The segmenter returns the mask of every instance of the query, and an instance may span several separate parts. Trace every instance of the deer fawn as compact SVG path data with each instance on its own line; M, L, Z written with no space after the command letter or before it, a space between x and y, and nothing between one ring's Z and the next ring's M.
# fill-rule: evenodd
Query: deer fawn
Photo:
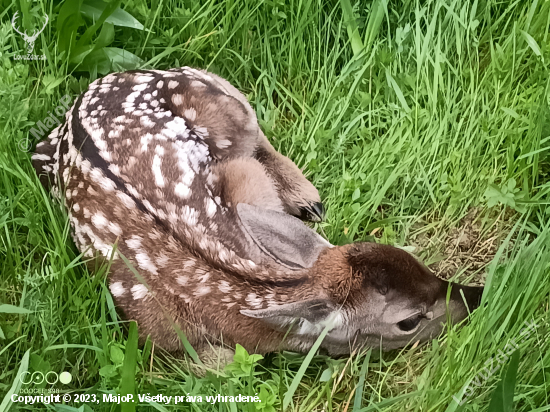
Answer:
M218 346L240 344L251 352L264 353L279 350L308 351L324 328L331 328L321 346L332 355L349 354L353 347L381 345L386 349L403 347L414 339L423 341L440 334L448 310L454 322L463 320L479 303L483 288L462 286L439 279L412 256L399 248L372 243L358 243L336 247L329 243L295 217L319 221L324 215L317 191L290 160L275 151L258 126L256 116L245 97L225 80L206 72L186 67L167 71L150 70L115 73L93 82L67 114L65 123L52 132L48 140L38 145L32 161L42 180L64 202L69 214L74 242L86 256L113 259L109 277L110 291L127 318L137 320L142 336L150 335L157 344L174 353L183 349L171 322L175 322L204 357ZM137 278L117 253L125 255L141 276ZM450 302L446 303L447 288L451 287Z

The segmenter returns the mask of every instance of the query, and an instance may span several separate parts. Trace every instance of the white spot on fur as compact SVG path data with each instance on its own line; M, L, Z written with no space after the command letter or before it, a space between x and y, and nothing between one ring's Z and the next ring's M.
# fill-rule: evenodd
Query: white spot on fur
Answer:
M161 252L157 258L156 257L156 262L158 266L163 267L167 267L165 266L169 263L169 259L170 260L168 256Z
M202 296L207 294L211 292L211 288L208 286L202 286L198 288L197 288L193 294L195 296Z
M162 80L160 80L157 84L157 88L159 89L163 87L164 84Z
M159 118L157 119L162 119L164 117L171 117L172 115L171 111L159 111L159 112L154 114L154 117Z
M110 291L113 296L118 297L122 296L126 291L127 290L123 287L122 282L115 282L109 286Z
M148 116L144 116L140 117L140 124L143 126L148 128L152 128L155 124Z
M117 77L118 76L113 73L110 74L106 76L102 79L102 83L112 83Z
M252 307L256 309L257 309L261 308L263 303L263 299L262 297L258 297L255 293L249 293L245 299L248 304Z
M196 225L198 216L199 214L195 209L191 208L187 205L184 205L181 210L180 218L181 216L181 218L187 225L192 226Z
M98 168L95 168L91 171L90 176L92 180L100 185L102 189L108 192L114 191L116 187L115 183L110 179L104 176L102 170Z
M155 148L155 153L159 155L160 156L164 156L165 151L163 146L157 145Z
M168 129L178 134L183 134L183 132L187 130L187 128L186 123L184 119L180 117L175 117L172 121L168 122L165 124Z
M136 205L134 201L131 197L126 194L122 192L118 191L116 194L117 197L121 200L123 204L126 208L131 209L135 208Z
M183 95L179 94L174 94L173 96L172 94L171 100L174 105L178 106L183 104Z
M221 149L223 149L231 145L232 144L231 141L230 141L226 139L221 139L216 142L216 146Z
M161 188L165 186L164 179L161 169L161 162L162 164L161 157L157 154L156 153L153 159L152 168L152 169L154 176L156 185Z
M125 241L125 242L129 248L134 249L139 249L141 246L142 237L135 235L134 235L129 239Z
M184 115L188 120L193 121L196 119L196 110L193 108L189 108L184 111Z
M223 293L227 293L231 292L232 288L228 282L224 280L223 280L219 282L218 289Z
M217 207L214 201L210 198L206 198L205 201L206 213L209 218L212 218L215 214L216 213Z
M139 92L144 91L147 87L149 85L145 84L140 84L133 86L132 90Z
M34 160L51 160L51 157L47 155L43 154L34 154L30 157Z
M149 142L153 139L153 135L149 133L147 133L141 137L140 140L141 145L142 143L141 149L141 153L143 153L147 152Z
M218 254L219 259L223 262L227 262L229 255L225 248L221 248L219 251L219 256Z
M68 182L69 172L69 168L65 168L65 170L63 172L63 180L65 184L66 186Z
M185 199L189 197L191 193L191 189L188 186L181 182L180 182L176 184L174 191L177 196Z
M143 269L146 270L155 275L158 275L157 268L151 261L149 257L146 253L137 253L135 257L138 263L138 266Z
M146 286L142 284L137 284L139 285L134 285L131 289L132 295L134 300L141 299L145 297L148 293Z
M108 168L114 175L119 176L120 176L120 170L119 166L113 163L111 163Z
M195 126L193 129L196 135L199 137L203 138L203 139L209 136L209 134L206 127L199 126Z
M149 82L154 79L154 77L147 75L141 75L136 77L135 76L134 81L137 83L145 83Z
M112 156L110 152L108 151L103 150L98 154L107 162L111 162L112 160Z
M168 83L168 87L169 89L173 89L177 87L180 84L177 81L171 80Z
M112 233L117 236L119 236L122 234L122 230L118 224L111 222L109 222L108 226L108 230Z
M96 235L93 231L91 227L87 225L81 226L82 230L90 239L93 244L93 247L98 251L104 256L109 258L113 257L113 259L118 259L117 255L113 255L113 249L112 245L106 244L103 239Z
M92 223L95 227L99 229L103 229L107 226L108 222L104 215L100 212L98 211L93 215L91 219Z

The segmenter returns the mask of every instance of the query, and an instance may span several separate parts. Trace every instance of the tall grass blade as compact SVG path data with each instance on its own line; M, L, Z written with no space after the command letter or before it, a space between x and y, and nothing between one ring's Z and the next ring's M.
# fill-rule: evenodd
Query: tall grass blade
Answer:
M17 372L13 383L10 389L6 394L0 406L0 412L8 412L12 404L11 396L14 394L19 393L22 383L20 378L22 374L28 371L30 352L29 348L24 354L22 358L20 366Z
M497 386L493 394L487 412L514 412L514 407L513 400L520 355L519 349L512 354L510 362L508 366L502 374L502 379Z
M128 336L126 343L126 349L121 370L121 374L120 395L133 395L135 401L136 399L136 392L135 388L136 382L136 378L135 374L137 365L138 337L138 331L136 321L130 321ZM121 412L134 412L136 409L134 402L123 402L121 406Z
M117 7L105 20L105 22L118 26L132 28L140 30L144 30L144 26L128 12ZM106 3L94 1L85 0L81 7L82 14L94 21L99 20L100 17L103 11L106 7Z
M385 0L376 0L373 1L365 33L365 40L364 44L366 49L370 50L380 31L381 24L383 20L385 14L387 14L387 4Z
M410 112L410 107L406 101L403 93L388 69L386 69L386 77L389 85L391 86L395 93L401 105L406 112Z
M306 356L303 361L287 392L285 394L283 400L283 411L287 409L297 388L301 381L310 363L320 346L325 337L333 325L328 324L323 330Z
M354 56L357 57L362 51L364 47L361 38L356 20L353 14L353 8L351 5L350 0L340 0L344 18L344 23L346 26L348 35L352 48Z
M543 58L541 50L538 44L534 38L528 33L522 29L521 33L524 38L529 46L535 54L536 55L542 58Z
M3 304L1 305L0 306L0 313L15 314L28 314L33 312L29 310L24 308L23 308L7 304Z
M362 404L362 400L364 388L365 378L367 372L372 350L370 348L366 354L365 358L362 365L356 390L353 407L352 412L359 412L361 408Z

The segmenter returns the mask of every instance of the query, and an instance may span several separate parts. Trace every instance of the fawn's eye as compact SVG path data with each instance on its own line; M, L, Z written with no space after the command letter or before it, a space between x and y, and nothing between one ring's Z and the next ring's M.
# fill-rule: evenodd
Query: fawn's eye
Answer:
M397 323L398 326L400 330L407 332L409 332L415 329L419 324L423 316L423 315L419 313L412 316Z

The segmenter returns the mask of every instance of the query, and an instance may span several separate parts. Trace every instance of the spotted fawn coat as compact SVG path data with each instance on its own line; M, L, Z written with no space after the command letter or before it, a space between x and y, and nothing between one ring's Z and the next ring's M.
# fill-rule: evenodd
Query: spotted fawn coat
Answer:
M197 349L239 343L252 352L264 353L281 349L307 351L325 327L331 328L322 346L331 354L348 354L353 345L382 345L389 349L407 344L412 338L424 340L439 333L446 312L445 297L449 283L440 280L408 253L393 247L366 243L334 247L294 217L319 221L324 214L317 191L290 160L275 151L258 126L255 114L244 96L223 79L211 73L185 67L166 71L153 70L115 73L93 82L66 115L66 121L51 133L48 140L38 144L32 161L43 182L63 201L69 215L74 242L85 256L113 260L109 276L109 290L126 318L137 320L142 337L150 335L157 344L176 353L182 346L172 324L177 324ZM478 304L481 288L453 287L449 307L458 321L468 314L459 290L463 291L471 308Z

